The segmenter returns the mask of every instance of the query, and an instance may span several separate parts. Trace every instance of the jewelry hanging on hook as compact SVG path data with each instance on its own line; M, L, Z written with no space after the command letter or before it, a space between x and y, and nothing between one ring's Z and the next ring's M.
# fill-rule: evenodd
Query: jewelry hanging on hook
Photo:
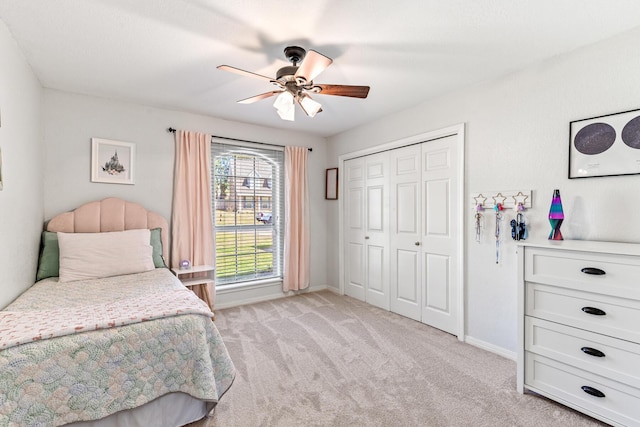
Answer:
M503 205L500 203L496 203L494 207L494 211L496 212L495 233L496 245L496 264L499 264L500 256L500 250L501 228L501 223L503 216L501 212L503 209Z
M525 240L528 236L527 228L525 222L523 211L525 210L524 206L522 202L518 202L515 208L516 212L516 218L510 221L512 238L517 241L521 240Z
M482 204L476 204L475 222L476 242L480 243L481 241L482 235L481 237L483 215L482 214L483 208Z

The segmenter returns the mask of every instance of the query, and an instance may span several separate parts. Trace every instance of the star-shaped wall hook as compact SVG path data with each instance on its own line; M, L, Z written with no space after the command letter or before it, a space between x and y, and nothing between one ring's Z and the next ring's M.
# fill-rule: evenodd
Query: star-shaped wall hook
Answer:
M478 196L474 197L473 197L476 206L480 205L484 207L484 204L487 199L488 198L482 195L484 194L479 193Z
M492 196L492 198L494 201L494 205L500 204L504 206L506 201L507 197L503 196L502 193L498 193L494 196Z
M515 206L518 206L518 204L522 204L522 206L525 206L526 204L526 200L527 200L529 196L522 193L523 192L517 192L519 193L514 196L510 196L514 199Z

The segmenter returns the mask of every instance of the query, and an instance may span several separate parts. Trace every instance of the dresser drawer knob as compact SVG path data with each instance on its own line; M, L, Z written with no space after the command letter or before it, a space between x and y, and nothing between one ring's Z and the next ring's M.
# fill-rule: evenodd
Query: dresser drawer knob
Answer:
M581 351L591 356L598 357L605 357L605 354L599 350L589 347L583 347L582 346Z
M588 386L583 386L581 387L584 392L588 394L596 397L603 398L605 397L605 394L599 390L595 388Z
M606 312L600 309L593 307L583 307L581 310L586 313L591 315L602 316L606 315Z
M603 270L598 268L590 267L586 267L581 269L581 272L591 275L604 275L607 273Z

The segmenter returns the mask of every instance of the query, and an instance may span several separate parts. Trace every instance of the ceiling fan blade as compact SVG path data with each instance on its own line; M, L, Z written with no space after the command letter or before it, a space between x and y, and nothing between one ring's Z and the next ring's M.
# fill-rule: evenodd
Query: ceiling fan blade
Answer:
M247 71L234 67L226 65L220 65L216 67L221 70L226 71L232 72L240 75L257 78L263 79L273 83L274 79L271 78L263 75L262 75Z
M370 87L368 86L335 85L331 84L318 84L314 86L313 91L319 94L324 95L330 95L351 97L358 98L367 98ZM319 91L316 89L317 87Z
M269 92L258 95L238 101L236 102L244 104L249 104L268 98L278 94L282 93L282 91L273 91Z
M295 75L296 78L303 77L307 82L311 82L318 75L328 67L333 61L333 60L313 50L309 50L299 67Z

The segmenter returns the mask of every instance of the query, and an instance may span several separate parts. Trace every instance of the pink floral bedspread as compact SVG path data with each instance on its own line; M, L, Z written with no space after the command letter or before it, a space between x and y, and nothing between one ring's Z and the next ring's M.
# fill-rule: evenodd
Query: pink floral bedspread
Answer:
M148 295L133 297L109 303L89 304L79 307L39 310L17 311L0 311L0 349L6 348L25 343L86 331L111 328L171 316L187 314L198 314L209 317L214 315L202 300L193 297L194 293L185 288L159 291L152 297Z
M46 279L37 283L0 313L0 426L55 426L78 421L96 420L120 411L137 407L168 393L181 392L214 404L231 385L235 376L235 369L217 329L212 321L208 307L189 291L165 268L144 273L78 282L58 283L56 279Z

